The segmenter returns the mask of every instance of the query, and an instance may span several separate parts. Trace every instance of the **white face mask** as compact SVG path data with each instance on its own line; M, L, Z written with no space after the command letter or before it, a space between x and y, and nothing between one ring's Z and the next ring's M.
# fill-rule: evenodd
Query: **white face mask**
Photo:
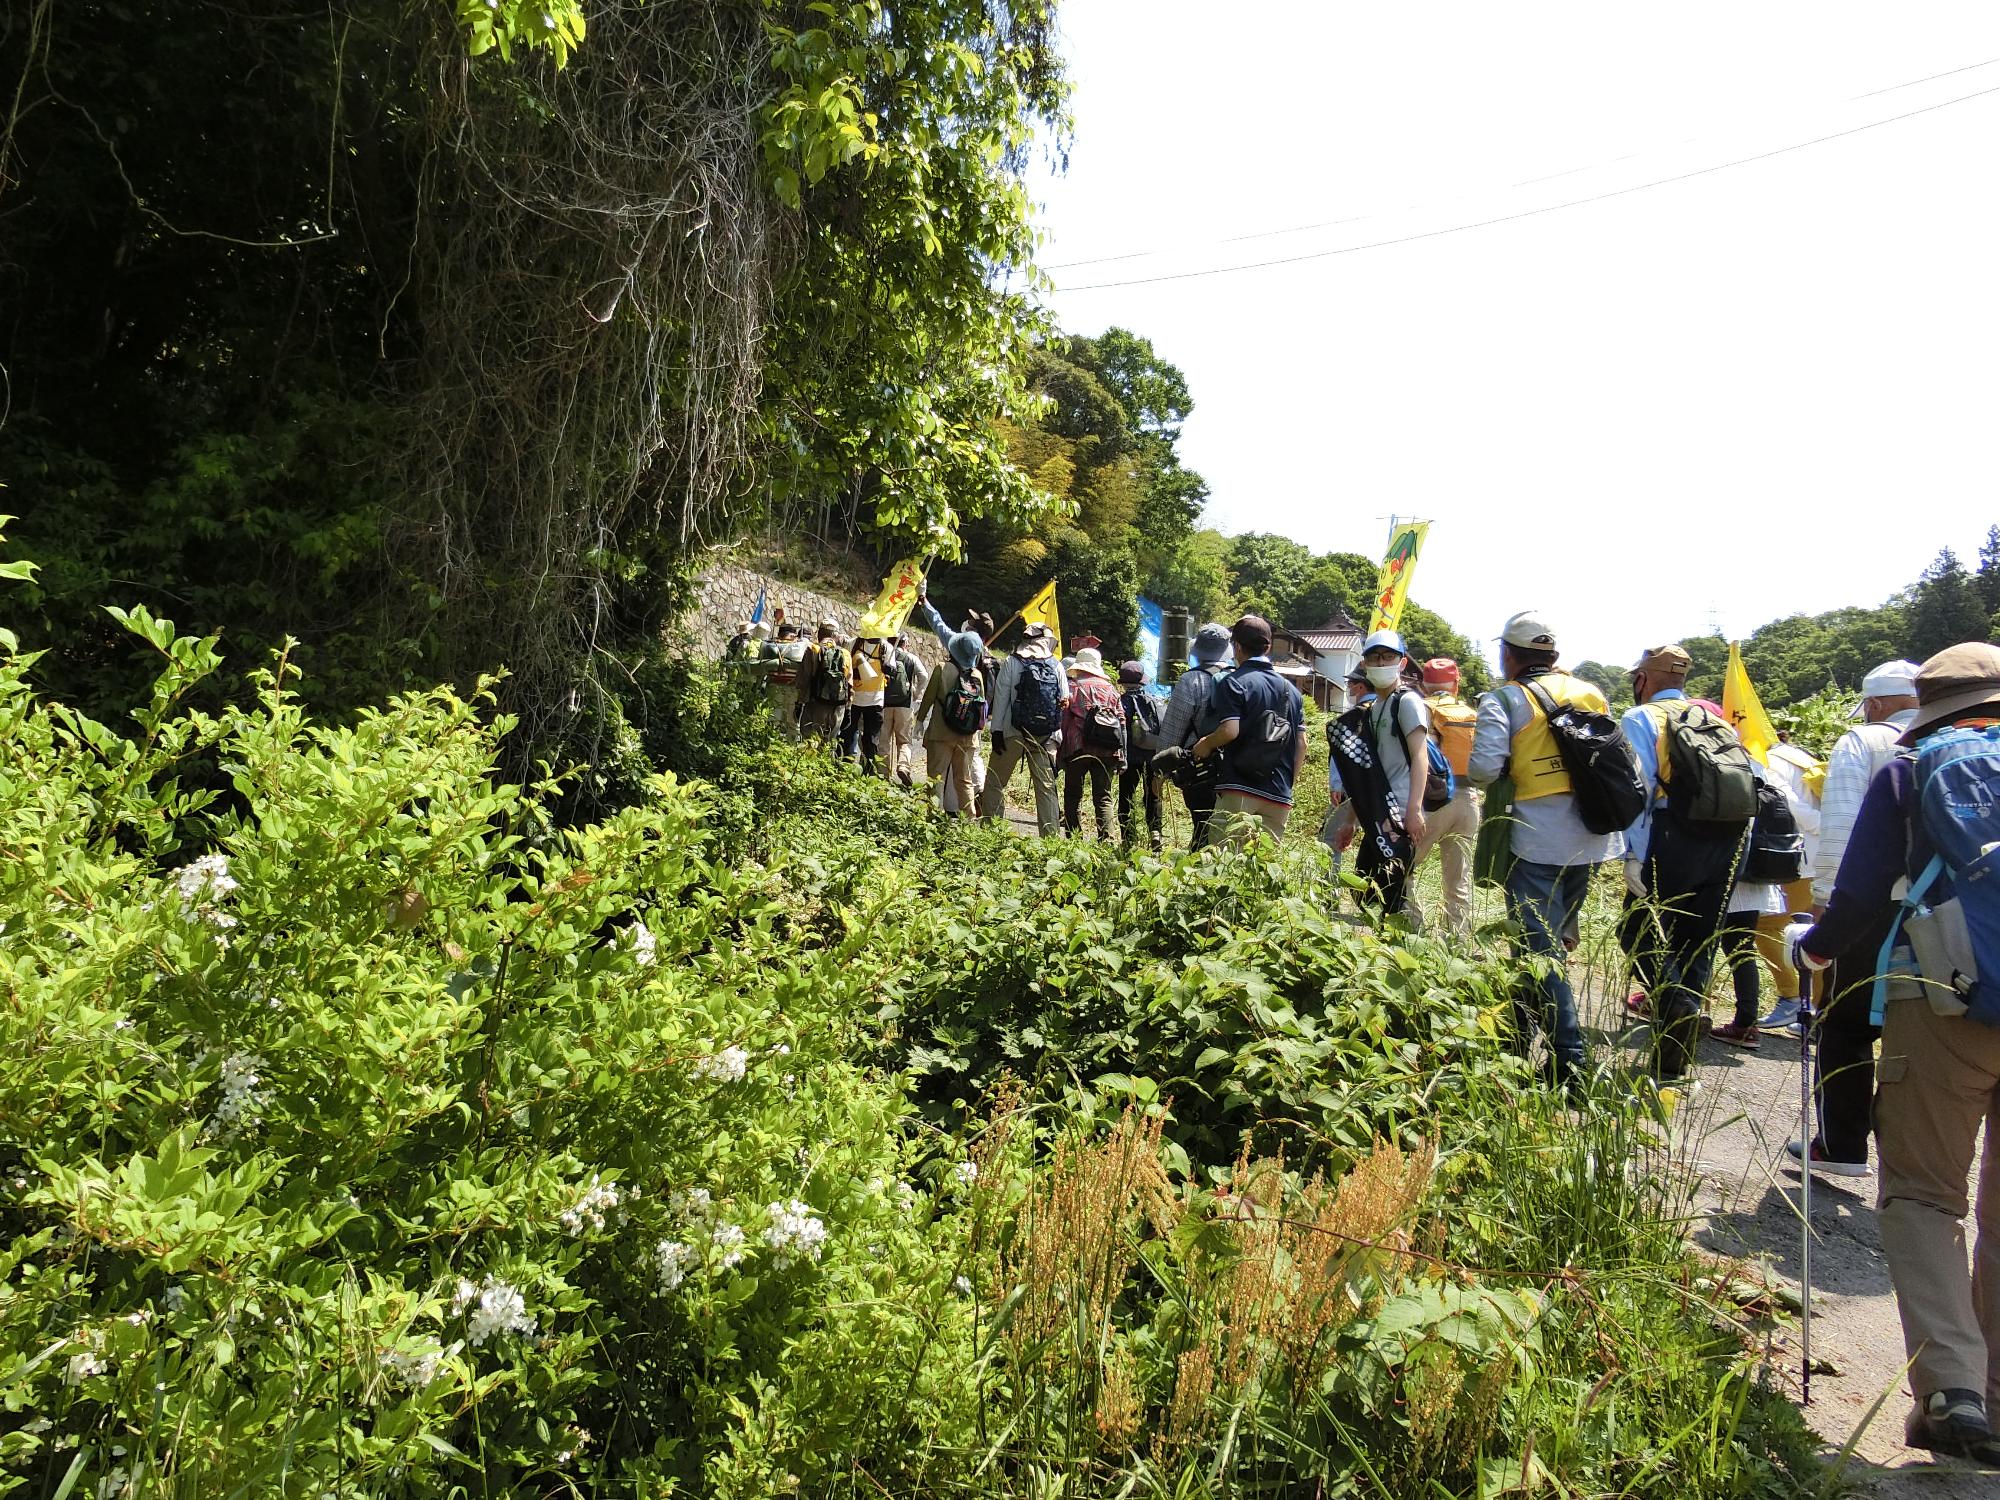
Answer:
M1372 665L1365 668L1367 678L1371 685L1379 691L1386 691L1396 686L1401 681L1401 668L1393 664L1388 665Z

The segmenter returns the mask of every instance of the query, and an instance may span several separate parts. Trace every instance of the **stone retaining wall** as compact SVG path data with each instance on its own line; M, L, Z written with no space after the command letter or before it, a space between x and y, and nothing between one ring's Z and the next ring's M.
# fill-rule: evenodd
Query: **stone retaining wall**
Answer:
M787 622L813 627L821 619L834 619L845 638L853 635L863 604L819 593L734 564L721 564L707 570L697 581L697 602L675 627L695 656L719 659L738 622L749 619L761 591L765 592L768 620L777 606L785 608ZM909 635L910 646L931 668L943 658L936 639L915 617Z

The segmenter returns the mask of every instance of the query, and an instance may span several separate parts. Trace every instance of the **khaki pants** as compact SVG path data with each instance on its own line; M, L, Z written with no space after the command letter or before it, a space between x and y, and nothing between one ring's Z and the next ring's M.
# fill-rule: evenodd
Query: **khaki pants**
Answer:
M1775 994L1780 1000L1796 1000L1800 992L1799 976L1793 966L1782 933L1794 914L1810 915L1812 904L1810 876L1784 885L1788 914L1771 914L1760 916L1757 925L1757 949L1766 969L1771 976Z
M1039 834L1043 837L1055 837L1060 833L1061 825L1055 766L1050 744L1023 734L1006 733L1003 747L994 751L979 802L980 816L987 821L998 821L1005 816L1005 793L1017 764L1026 759L1032 785Z
M773 719L784 733L796 737L799 732L798 714L800 697L800 689L797 683L783 684L771 683L768 687L769 702Z
M1473 903L1472 852L1479 831L1480 812L1470 787L1462 787L1443 808L1425 814L1425 835L1414 855L1412 871L1421 865L1434 848L1439 854L1443 884L1443 899L1446 923L1454 932L1463 933L1470 929ZM1413 896L1408 896L1403 909L1417 927L1422 928L1425 916Z
M944 811L947 785L951 790L956 803L950 810L954 816L971 818L975 807L973 764L975 741L973 737L947 734L925 741L927 776L933 785L937 806Z
M894 782L900 774L912 770L914 734L914 714L910 707L884 707L881 737L881 768L884 779Z
M1274 841L1281 840L1291 808L1237 791L1221 791L1217 796L1211 823L1211 843L1220 846L1249 846L1261 834L1268 834Z
M2000 1122L2000 1031L1963 1017L1939 1017L1920 999L1892 1001L1886 1009L1875 1114L1881 1165L1879 1227L1912 1365L1909 1384L1919 1397L1947 1388L1983 1392L1990 1409L2000 1402ZM1969 1277L1963 1219L1968 1209L1968 1178L1982 1124L1986 1132L1985 1156L1976 1196L1977 1241Z

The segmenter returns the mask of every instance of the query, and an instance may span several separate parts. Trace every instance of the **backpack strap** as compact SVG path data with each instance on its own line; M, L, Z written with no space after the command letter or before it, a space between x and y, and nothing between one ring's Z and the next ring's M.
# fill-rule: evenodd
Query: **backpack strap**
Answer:
M1902 932L1905 920L1918 906L1922 899L1944 870L1943 855L1934 855L1908 889L1878 955L1871 995L1870 1025L1882 1026L1885 1014L1892 953Z

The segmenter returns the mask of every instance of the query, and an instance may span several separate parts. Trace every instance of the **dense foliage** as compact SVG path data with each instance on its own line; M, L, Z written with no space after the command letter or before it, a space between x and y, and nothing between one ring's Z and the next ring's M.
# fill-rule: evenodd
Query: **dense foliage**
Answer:
M718 781L652 780L644 804L566 831L550 815L558 788L495 778L506 719L445 689L405 696L332 728L302 709L281 656L244 707L188 706L216 652L138 609L113 622L158 676L124 730L31 692L11 641L0 639L1 1041L13 1062L0 1084L0 1364L12 1427L0 1440L0 1487L27 1493L958 1495L1490 1492L1504 1484L1685 1496L1797 1494L1813 1477L1797 1417L1757 1380L1753 1336L1686 1275L1664 1135L1619 1100L1567 1115L1497 1043L1504 964L1339 927L1299 885L1307 866L1215 854L1163 864L933 822L917 800L767 737L725 678L656 683Z
M1019 177L1035 131L1060 131L1064 95L1045 2L706 0L691 4L409 6L349 0L308 16L228 3L208 17L142 18L114 0L36 1L8 12L10 109L0 132L1 282L12 316L0 333L0 468L34 499L17 542L43 565L23 633L49 654L42 674L83 707L108 712L145 687L97 606L119 598L228 635L239 666L291 635L317 703L346 708L443 675L465 686L504 663L519 769L537 752L606 758L635 708L626 690L684 595L682 576L706 546L765 520L909 546L981 513L1023 519L1044 502L1008 461L993 420L1021 400L1033 229Z

